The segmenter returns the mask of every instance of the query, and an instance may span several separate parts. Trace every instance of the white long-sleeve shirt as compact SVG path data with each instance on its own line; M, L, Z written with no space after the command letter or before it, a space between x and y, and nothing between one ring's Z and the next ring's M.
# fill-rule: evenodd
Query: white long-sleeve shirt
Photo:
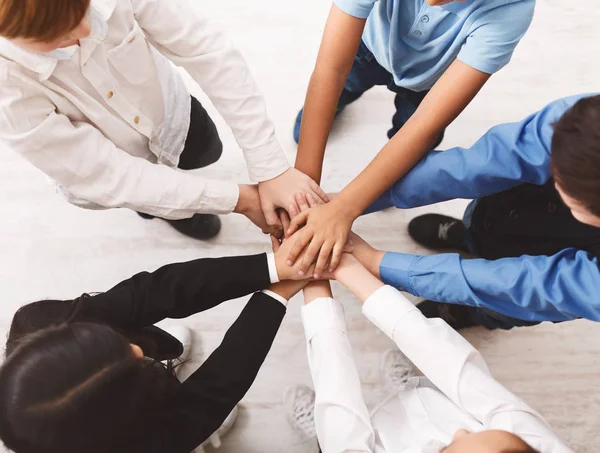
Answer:
M363 313L398 345L401 351L422 371L426 378L411 378L406 388L386 399L370 415L364 403L359 378L345 330L344 310L341 304L333 299L319 299L303 307L302 315L308 347L308 356L316 394L315 417L318 438L324 453L359 452L392 453L436 453L443 447L450 444L454 433L462 428L475 432L486 430L503 430L513 433L542 453L572 453L571 449L556 436L539 414L493 378L479 352L442 320L425 318L415 306L392 287L385 286L374 293L364 304Z
M92 0L88 15L92 28L91 36L80 41L80 45L47 54L31 53L5 39L0 38L0 142L21 155L59 184L71 202L87 208L125 207L170 219L190 217L197 212L228 213L235 209L239 196L238 186L233 182L212 180L175 169L184 146L190 122L190 95L179 73L170 62L185 68L206 93L231 128L244 153L251 179L256 182L272 179L288 169L289 164L275 136L274 126L267 116L264 101L242 56L221 33L210 25L187 0Z

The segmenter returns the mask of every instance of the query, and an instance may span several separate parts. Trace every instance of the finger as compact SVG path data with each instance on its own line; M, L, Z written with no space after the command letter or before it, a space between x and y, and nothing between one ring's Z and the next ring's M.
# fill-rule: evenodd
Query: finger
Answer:
M327 195L316 182L312 181L310 185L314 193L323 203L327 203L330 201L328 196Z
M284 236L284 231L282 228L276 227L271 230L273 231L265 232L265 234L270 234L279 240L282 240Z
M279 249L281 245L280 241L275 237L272 234L270 237L271 239L272 249L275 254Z
M313 236L310 231L306 231L297 238L292 247L288 255L287 264L291 266L295 263L298 257L302 251L311 240Z
M329 266L329 271L332 272L336 269L340 262L343 250L343 247L342 242L339 241L334 245L332 253L331 262Z
M310 208L309 204L306 199L304 193L296 193L295 198L295 200L300 210L300 212L304 212Z
M288 212L291 219L295 218L299 213L297 206L294 204L290 204L288 207L287 212Z
M305 275L317 257L317 256L322 245L322 242L313 237L309 245L306 249L304 256L300 265L299 271L300 275Z
M263 213L266 221L269 226L277 227L282 228L282 226L278 216L277 215L275 208L275 206L271 204L272 205L263 206Z
M279 213L279 217L283 227L283 231L287 231L290 225L290 215L285 210L281 209Z
M306 211L304 212L299 214L293 218L288 229L286 233L288 237L293 234L302 226L306 223L310 211Z
M314 273L314 278L317 279L322 275L327 268L328 263L330 258L330 254L334 244L329 242L323 244L320 251L316 265Z
M309 193L306 195L306 199L308 203L311 208L317 206L323 202L319 203L320 199L317 199L313 194Z
M343 248L342 252L345 253L353 253L355 249L354 244L350 243L346 243Z

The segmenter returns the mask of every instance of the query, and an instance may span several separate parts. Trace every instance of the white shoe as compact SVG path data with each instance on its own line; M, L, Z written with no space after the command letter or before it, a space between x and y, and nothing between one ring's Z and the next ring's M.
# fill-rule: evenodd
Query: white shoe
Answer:
M383 383L386 389L391 392L396 392L405 386L409 378L415 375L415 368L408 358L398 349L390 349L383 354L381 361L380 367Z
M287 415L291 425L306 438L311 440L316 439L316 428L314 416L315 398L315 392L307 386L301 385L293 387L288 387L284 393L284 402L286 409Z
M233 410L225 420L219 429L214 433L204 442L197 448L191 453L204 453L204 447L211 446L214 448L220 448L222 444L220 439L225 436L231 429L234 425L237 419L238 413L238 406L235 406Z
M178 340L183 346L183 354L177 359L183 362L189 359L191 352L193 342L193 338L191 330L182 324L172 324L162 328L162 329Z

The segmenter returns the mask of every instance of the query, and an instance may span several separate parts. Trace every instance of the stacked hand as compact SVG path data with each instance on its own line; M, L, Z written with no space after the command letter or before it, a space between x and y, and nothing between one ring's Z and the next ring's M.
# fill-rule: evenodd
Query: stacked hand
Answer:
M355 217L348 208L335 200L325 205L315 206L298 214L292 221L286 232L288 236L296 233L302 227L288 257L288 263L293 266L300 259L300 272L304 273L309 272L311 264L316 260L314 275L318 280L326 270L333 271L339 264Z
M291 168L283 174L271 180L259 183L258 188L261 207L267 224L273 228L278 229L282 228L281 221L277 213L277 209L283 209L287 211L292 219L303 210L303 206L308 206L309 203L315 205L327 203L329 200L327 196L316 182L308 176L294 168Z

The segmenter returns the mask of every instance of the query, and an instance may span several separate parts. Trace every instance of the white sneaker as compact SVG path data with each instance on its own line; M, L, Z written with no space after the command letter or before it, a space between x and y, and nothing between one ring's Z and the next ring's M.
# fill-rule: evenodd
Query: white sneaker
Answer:
M315 398L315 392L307 386L301 385L293 387L288 387L284 393L284 402L286 409L287 415L291 425L306 438L311 440L316 438L316 428L314 416Z
M404 387L410 377L415 376L415 368L408 358L398 349L390 349L383 354L381 361L380 367L383 383L386 389L391 392L396 392Z
M218 430L214 433L204 442L191 453L204 453L204 447L212 446L214 448L220 448L222 444L221 439L223 437L229 432L234 425L237 419L238 413L238 406L236 406L226 419Z
M183 362L189 359L191 352L193 342L193 338L191 330L183 324L172 324L162 328L162 329L178 340L183 346L183 353L178 359Z

